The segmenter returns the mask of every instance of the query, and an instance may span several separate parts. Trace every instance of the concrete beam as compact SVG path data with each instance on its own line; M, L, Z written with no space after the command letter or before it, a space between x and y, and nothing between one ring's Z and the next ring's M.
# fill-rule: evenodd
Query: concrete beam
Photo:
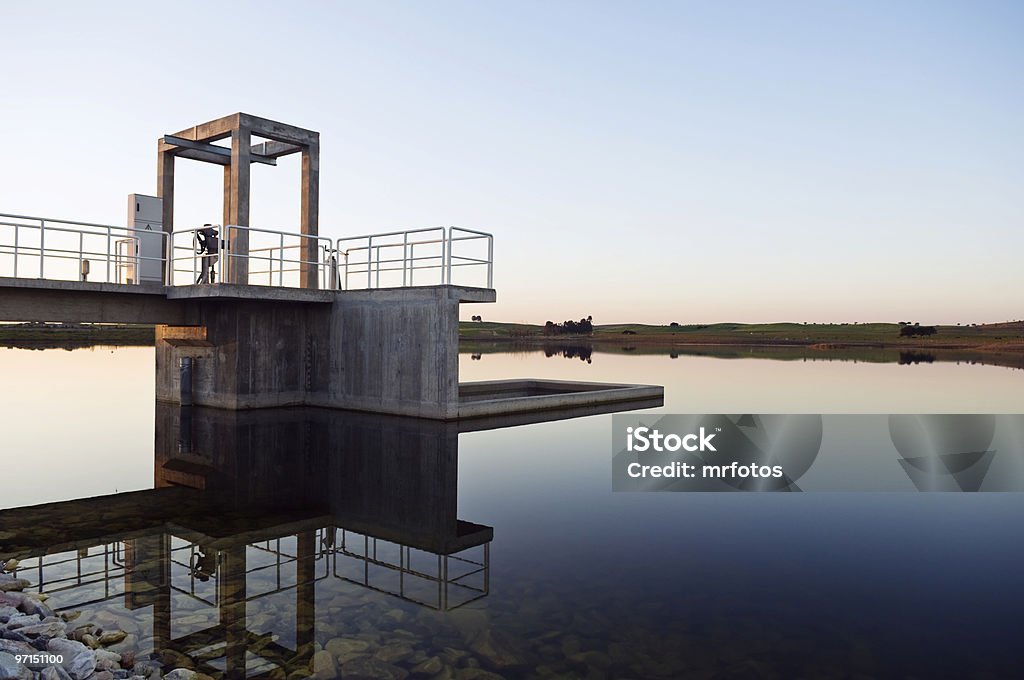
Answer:
M0 321L27 322L50 322L156 324L188 325L196 310L190 310L185 301L170 300L165 297L163 285L131 285L120 284L30 279L0 278Z
M271 158L276 158L303 151L303 146L293 144L273 141L269 141L254 145L250 148L252 153Z
M254 135L276 141L304 146L308 146L319 142L319 133L314 131L252 115L244 113L239 113L239 126L250 130Z
M230 137L233 130L239 128L240 113L235 113L227 116L177 132L172 136L188 139L194 141L204 141L211 142Z
M231 165L231 149L229 148L205 142L197 142L171 135L167 135L160 139L163 145L161 151L167 150L180 157L223 165ZM275 158L265 156L261 154L250 152L250 161L274 166L278 163Z

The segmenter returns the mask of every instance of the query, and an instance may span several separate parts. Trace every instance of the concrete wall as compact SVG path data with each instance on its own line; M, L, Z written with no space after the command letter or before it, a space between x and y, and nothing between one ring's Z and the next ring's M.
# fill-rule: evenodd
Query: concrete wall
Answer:
M180 401L179 362L183 356L193 357L193 404L238 409L310 405L451 420L458 416L458 306L466 291L452 286L419 288L345 292L334 295L331 302L266 301L209 298L190 301L198 321L194 327L160 326L157 330L157 399L172 402Z

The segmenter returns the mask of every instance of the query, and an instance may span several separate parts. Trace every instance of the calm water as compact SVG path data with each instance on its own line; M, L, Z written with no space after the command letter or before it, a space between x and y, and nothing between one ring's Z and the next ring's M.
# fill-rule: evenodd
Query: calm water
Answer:
M0 557L21 556L19 575L51 594L50 605L131 635L119 645L169 666L193 665L211 674L319 677L522 677L647 678L1016 677L1020 658L1024 497L1017 493L614 494L610 491L611 415L460 434L457 426L302 409L244 414L154 406L151 348L73 350L0 350L4 509L134 491L142 494L0 513ZM950 363L901 364L593 354L590 362L525 352L461 357L462 380L535 377L664 384L667 413L1024 413L1024 372L1014 368ZM891 479L903 474L894 460Z

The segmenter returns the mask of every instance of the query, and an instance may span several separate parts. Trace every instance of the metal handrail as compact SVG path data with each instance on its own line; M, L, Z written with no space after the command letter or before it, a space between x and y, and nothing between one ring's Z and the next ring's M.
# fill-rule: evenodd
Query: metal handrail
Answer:
M119 226L0 213L0 266L10 257L10 274L22 278L26 259L37 262L32 278L88 279L92 263L98 260L105 264L102 281L140 283L142 265L149 262L159 263L160 279L165 285L179 285L178 274L189 273L188 284L196 283L200 273L212 263L215 279L223 281L225 273L246 272L244 284L288 287L299 284L285 281L297 272L314 271L319 289L371 289L385 287L401 271L401 280L389 285L405 287L419 285L416 275L435 271L430 277L436 284L452 284L463 267L476 268L467 271L485 271L486 287L493 288L493 235L464 227L433 227L345 237L333 241L328 238L278 230L227 225L219 241L216 256L201 254L196 249L198 227L167 232ZM231 242L241 231L256 239L269 237L276 244L256 246L243 255L233 252ZM78 271L56 275L46 267L49 260L78 261ZM161 249L159 257L141 254L141 240L159 234ZM13 239L5 241L2 235L5 229L13 229ZM318 260L302 257L309 249L318 254ZM486 245L486 255L479 253L480 245ZM249 263L262 263L250 269Z
M415 273L427 270L440 270L439 284L453 283L453 272L456 267L486 267L486 287L493 287L493 236L485 232L459 227L434 227L402 231L396 231L341 238L336 241L336 249L339 265L343 270L339 277L342 289L369 288L381 288L381 273L402 272L401 287L415 285ZM454 253L457 242L486 241L487 253L485 257ZM416 247L439 246L440 254L416 255ZM365 275L365 286L352 285L352 277ZM434 238L416 238L416 234L435 234ZM361 245L345 245L354 242Z
M0 231L5 227L13 228L13 243L0 242L0 255L12 256L11 275L16 278L51 278L67 280L88 280L92 266L87 269L85 263L100 259L105 263L104 282L140 283L137 273L130 281L118 281L121 272L130 267L137 272L142 262L160 262L161 282L166 279L166 253L169 235L164 232L136 228L14 214L0 214ZM70 276L66 274L54 276L52 267L47 277L47 259L78 261L78 269ZM139 254L139 244L143 234L147 238L157 235L161 240L161 257L156 257ZM38 260L37 276L27 277L19 273L19 266L24 258ZM131 242L131 254L123 255L113 246L120 242ZM99 238L105 247L95 246L86 247L87 238L91 244ZM38 231L35 237L24 234L23 230ZM112 266L115 273L111 277ZM52 244L57 238L57 245Z
M172 235L172 248L170 285L179 285L174 274L188 272L192 278L186 283L192 284L197 282L203 269L212 264L215 281L224 281L225 271L230 275L235 263L257 261L266 263L266 269L246 269L246 279L243 283L249 285L275 285L274 274L278 275L276 286L287 287L284 276L286 272L300 272L307 269L315 271L320 288L331 288L331 263L329 257L333 250L333 243L329 238L284 231L233 225L213 225L222 231L218 243L217 259L212 262L212 256L201 254L196 250L197 234L204 226L174 231ZM231 241L241 230L250 235L269 235L278 239L277 245L252 248L244 255L232 252ZM285 256L285 251L308 247L303 240L313 240L316 252L325 254L323 260L310 260ZM284 239L299 239L299 243L286 243ZM188 245L181 245L183 236L188 236ZM256 278L264 274L268 275L266 282ZM188 256L179 256L180 251L189 251ZM191 263L190 267L181 267L181 263Z

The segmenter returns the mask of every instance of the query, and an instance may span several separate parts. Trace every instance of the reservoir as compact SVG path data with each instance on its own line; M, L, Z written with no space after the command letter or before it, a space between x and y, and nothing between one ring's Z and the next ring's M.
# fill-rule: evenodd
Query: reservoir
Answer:
M315 409L274 409L258 418L206 408L184 411L155 404L152 347L94 347L71 350L0 349L2 449L0 558L24 554L17 570L57 613L81 612L67 629L86 621L128 634L109 648L151 668L190 667L213 677L662 678L1007 677L1018 670L1024 583L1020 534L1024 497L1019 493L919 493L895 459L868 467L872 491L784 493L612 493L610 467L612 416L605 414L504 426L475 427ZM522 377L665 385L664 413L1024 414L1024 370L966 362L913 363L752 358L594 352L586 357L521 350L459 355L461 381ZM148 521L168 547L159 575L129 567L158 550ZM91 538L72 545L66 539L79 523ZM347 526L315 523L321 515L351 518ZM806 473L830 476L824 458ZM33 548L10 548L12 530ZM235 512L219 509L228 492Z

